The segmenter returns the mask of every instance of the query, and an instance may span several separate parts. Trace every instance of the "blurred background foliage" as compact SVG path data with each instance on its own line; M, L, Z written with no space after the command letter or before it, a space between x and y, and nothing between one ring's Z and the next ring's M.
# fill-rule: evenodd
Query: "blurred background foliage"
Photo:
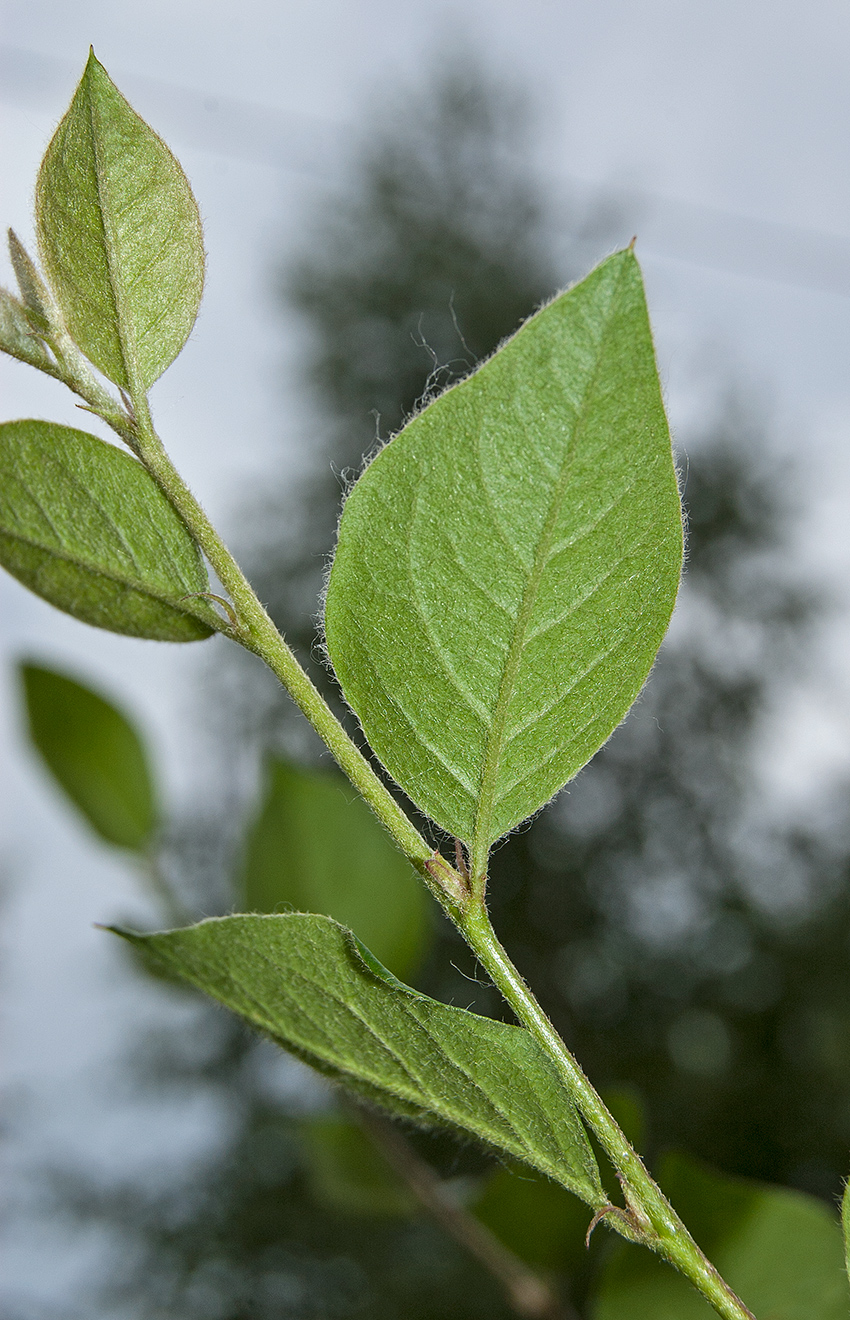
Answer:
M603 750L547 810L501 845L493 858L490 896L495 923L510 952L584 1066L655 1162L672 1149L683 1152L663 1166L708 1225L777 1216L779 1251L832 1262L834 1245L819 1205L701 1172L696 1157L720 1170L794 1188L835 1204L850 1149L850 883L850 831L842 802L807 829L780 821L754 787L763 724L828 604L794 568L794 474L776 463L765 424L740 387L719 380L716 409L696 434L679 437L689 536L688 566L675 623L640 702ZM74 1223L107 1225L116 1259L107 1288L94 1287L81 1314L215 1320L364 1316L380 1320L444 1320L522 1314L509 1277L526 1264L560 1293L524 1314L607 1319L692 1314L616 1251L600 1229L585 1252L586 1212L562 1191L440 1134L407 1133L401 1178L391 1135L367 1128L318 1088L296 1102L275 1089L273 1053L215 1008L196 1003L191 1032L162 1033L137 1052L132 1067L137 1087L213 1091L224 1116L214 1152L162 1187L96 1182L74 1170L52 1171L53 1205ZM557 212L533 173L533 130L524 100L467 62L443 69L418 92L385 99L351 171L348 195L327 200L280 279L280 298L303 318L304 366L319 422L295 478L270 475L263 496L247 500L240 557L274 617L337 710L342 706L322 656L316 610L343 492L368 453L434 392L465 374L547 296L623 240L615 214ZM164 915L290 907L327 912L349 923L392 969L435 997L495 1015L503 1011L454 930L431 910L364 808L321 766L320 749L283 695L248 657L219 653L207 685L228 715L220 727L223 760L249 755L267 764L263 793L236 843L214 816L176 824L166 840L112 838L82 792L75 799L95 831L137 853ZM475 1262L444 1215L425 1212L410 1187L424 1158L446 1197L508 1248L503 1273ZM56 690L31 667L26 673L33 737L50 765L51 745L36 716ZM813 1280L776 1316L812 1316ZM843 1292L816 1314L843 1315ZM128 735L104 716L112 747ZM368 875L380 874L377 892L364 898ZM635 1268L644 1292L623 1290Z

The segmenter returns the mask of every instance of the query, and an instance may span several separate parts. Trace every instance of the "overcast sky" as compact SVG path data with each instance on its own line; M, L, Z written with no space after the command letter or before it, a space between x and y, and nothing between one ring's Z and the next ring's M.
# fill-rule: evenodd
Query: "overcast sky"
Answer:
M772 1L494 0L452 6L429 0L240 0L151 0L133 7L118 0L8 0L0 6L0 102L3 221L30 235L30 200L38 161L80 75L89 43L136 107L168 141L187 169L205 218L210 277L200 320L187 350L154 391L155 412L178 462L225 528L232 523L235 493L301 441L307 417L285 365L293 360L293 340L268 291L275 266L301 234L311 199L340 175L364 109L422 74L451 42L461 42L530 91L540 110L540 167L557 188L602 186L622 199L629 239L635 222L674 425L693 416L700 354L730 363L768 402L780 442L799 451L802 477L818 504L804 552L847 577L850 413L850 6L843 0ZM87 1059L106 1052L136 1011L127 993L102 1001L111 953L91 925L130 902L131 883L116 861L92 848L21 750L11 666L16 656L33 653L90 674L137 712L150 731L173 792L185 793L195 774L184 713L198 648L159 647L95 632L54 612L0 574L0 826L11 875L6 909L7 987L6 1035L14 1082L33 1082L44 1122L38 1140L72 1141L89 1151L95 1125L103 1142L104 1116L79 1081ZM830 660L828 703L801 699L798 719L776 754L815 777L820 766L842 762L850 735L850 686ZM3 417L41 415L79 426L80 415L58 387L15 363L0 363ZM50 1086L77 1097L71 1105L50 1100ZM119 1121L113 1141L127 1139Z

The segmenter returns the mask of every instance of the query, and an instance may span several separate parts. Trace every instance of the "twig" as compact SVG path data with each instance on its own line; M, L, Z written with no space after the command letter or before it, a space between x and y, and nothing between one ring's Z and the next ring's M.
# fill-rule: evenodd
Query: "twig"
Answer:
M506 1246L483 1224L451 1196L442 1180L390 1121L378 1113L355 1104L353 1109L359 1122L389 1164L422 1206L448 1235L467 1251L501 1284L514 1311L529 1320L579 1320L578 1313L559 1299L547 1283Z

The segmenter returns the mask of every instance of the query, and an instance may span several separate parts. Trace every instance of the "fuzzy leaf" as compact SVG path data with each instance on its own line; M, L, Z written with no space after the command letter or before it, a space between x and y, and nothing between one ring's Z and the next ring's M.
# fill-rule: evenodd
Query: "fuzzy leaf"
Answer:
M117 385L132 392L150 386L179 353L195 322L203 287L204 252L198 207L181 167L164 143L127 103L92 53L70 106L49 145L39 173L36 191L37 230L42 262L73 339L96 366Z
M197 547L151 477L134 458L86 433L44 421L24 420L0 424L0 563L29 589L80 620L115 632L166 641L195 641L210 635L217 623L214 611L202 600L181 598L208 589L207 575Z
M0 350L51 375L57 375L56 365L42 340L35 334L23 304L4 288L0 287Z
M25 311L32 328L43 334L47 334L56 329L59 318L51 296L32 259L11 227L8 232L8 240L10 257Z
M98 835L108 843L144 853L158 824L154 787L146 752L139 734L124 714L99 694L63 674L32 664L23 664L21 672L31 740L60 787Z
M850 1281L850 1182L848 1182L843 1193L841 1207L841 1213L846 1273Z
M539 312L479 370L426 407L381 451L356 484L344 508L328 591L325 624L329 652L344 692L377 755L409 796L445 830L472 845L477 864L484 865L488 846L544 803L587 762L624 716L648 674L673 610L681 568L682 532L678 491L639 266L630 250L603 261L585 280Z
M474 1136L546 1173L596 1208L605 1202L598 1170L583 1127L550 1060L523 1028L498 1022L436 1002L408 988L389 973L350 932L326 917L297 914L210 919L188 929L148 935L117 931L145 953L161 971L176 974L229 1007L311 1065L381 1106L419 1121L441 1124Z
M395 975L405 978L420 964L430 932L430 903L424 885L363 800L340 775L305 771L277 760L269 764L266 792L262 808L247 837L243 875L244 911L268 913L285 908L328 915L351 929Z

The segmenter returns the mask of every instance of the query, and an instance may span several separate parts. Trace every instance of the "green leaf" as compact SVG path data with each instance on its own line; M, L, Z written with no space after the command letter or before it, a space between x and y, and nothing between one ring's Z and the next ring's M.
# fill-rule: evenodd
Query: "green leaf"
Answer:
M394 974L404 979L420 964L430 933L430 904L424 886L365 803L339 775L302 771L277 760L269 764L266 794L262 809L248 836L243 876L245 911L271 913L283 907L328 915L352 930Z
M137 731L125 715L102 696L64 674L32 664L22 664L21 671L30 737L52 775L98 835L107 842L144 854L159 823L154 787L145 748Z
M356 1124L343 1118L323 1117L307 1121L302 1126L309 1163L309 1177L314 1197L319 1203L332 1209L358 1215L405 1216L414 1213L417 1207L413 1197L380 1153L375 1145Z
M539 312L478 371L425 408L381 451L356 484L345 506L328 590L325 621L328 650L343 689L374 750L407 794L445 830L473 846L476 865L483 865L489 845L545 803L586 763L624 716L648 674L673 610L681 568L682 533L679 497L639 266L630 250L608 258L583 281Z
M204 600L181 598L208 590L207 575L195 543L151 477L136 460L87 433L44 421L25 420L0 424L0 564L32 591L80 620L119 633L159 640L186 642L208 637L217 624L217 616Z
M381 1106L419 1121L440 1124L474 1136L546 1173L598 1209L606 1200L586 1134L551 1061L526 1030L446 1006L408 988L389 973L350 932L325 916L294 915L215 918L190 928L146 936L118 930L163 969L175 973L229 1007L311 1065Z
M11 227L8 231L8 238L10 257L20 292L25 314L32 328L46 336L54 331L61 322L51 296L34 263Z
M34 331L23 304L4 288L0 288L0 350L17 359L53 375L57 375L56 365L44 343Z
M725 1279L760 1320L846 1320L850 1298L842 1263L841 1233L835 1216L823 1202L798 1192L721 1175L682 1155L670 1155L663 1161L658 1181L695 1237ZM709 1320L715 1313L683 1277L643 1249L624 1244L615 1249L603 1278L592 1320Z
M87 356L114 383L132 393L152 384L182 349L195 321L203 288L204 260L202 231L197 205L182 168L162 141L126 102L92 52L73 100L48 147L40 169L36 191L36 221L42 262L72 337Z
M845 1266L849 1281L850 1279L850 1181L845 1186L841 1207L841 1213L845 1258Z
M580 1205L553 1181L527 1169L502 1167L493 1173L469 1208L502 1242L530 1266L547 1270L572 1273L582 1268L586 1255L587 1218Z

